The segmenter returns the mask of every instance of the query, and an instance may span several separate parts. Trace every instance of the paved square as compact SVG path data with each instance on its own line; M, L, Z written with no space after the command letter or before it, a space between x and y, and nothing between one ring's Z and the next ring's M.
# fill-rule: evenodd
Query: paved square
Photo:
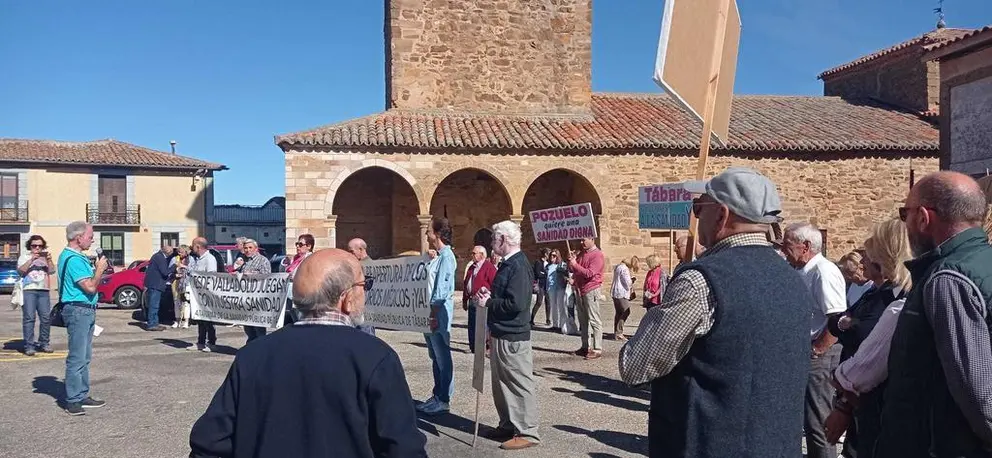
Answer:
M156 333L143 331L127 311L100 309L96 322L106 330L95 341L91 373L92 395L107 400L107 406L80 417L70 417L56 406L56 400L64 396L63 378L66 337L64 328L52 329L53 354L27 357L20 353L21 325L20 311L10 311L9 296L0 296L0 406L0 455L22 458L39 457L150 457L174 458L188 455L188 437L191 426L206 407L245 338L241 328L218 328L218 352L209 354L184 350L196 339L196 329L172 329ZM458 308L453 336L456 390L449 415L419 418L419 426L428 438L428 454L433 457L499 456L554 457L625 457L646 455L648 393L631 389L619 382L616 364L619 342L606 340L604 358L588 362L569 354L580 346L578 337L538 331L533 334L542 438L541 446L518 452L502 452L495 442L479 437L475 451L471 447L476 392L471 389L472 358L467 349L466 314ZM431 395L431 368L422 334L380 331L379 336L391 344L401 357L414 398L421 401ZM480 421L491 427L496 421L487 372L486 393L482 396ZM612 310L603 309L604 329L612 329ZM644 310L636 307L630 321L635 327Z

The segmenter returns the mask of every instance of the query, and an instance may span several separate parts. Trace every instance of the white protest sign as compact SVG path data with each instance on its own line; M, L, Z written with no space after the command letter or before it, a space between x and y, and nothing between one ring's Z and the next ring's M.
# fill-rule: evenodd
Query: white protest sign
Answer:
M430 302L428 268L430 260L429 256L408 256L367 262L363 266L364 276L372 278L372 288L366 292L365 322L379 328L417 332L430 333Z
M485 367L485 355L487 331L487 308L476 305L474 299L472 306L475 307L476 314L474 334L473 336L475 349L474 360L472 384L473 388L480 393L484 393Z
M277 327L285 312L288 290L287 286L289 274L285 273L242 275L238 274L203 272L191 272L188 277L188 283L191 318L210 322L262 327Z
M529 213L535 238L537 243L548 243L598 237L591 203L578 204L533 211Z

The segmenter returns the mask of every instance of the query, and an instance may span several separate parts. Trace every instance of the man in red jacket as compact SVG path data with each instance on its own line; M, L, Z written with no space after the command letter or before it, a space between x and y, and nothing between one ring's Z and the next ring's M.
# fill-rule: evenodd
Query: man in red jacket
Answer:
M569 268L574 273L575 287L578 291L579 297L576 306L576 313L579 323L582 344L580 349L574 353L579 356L583 356L588 360L596 359L602 357L602 322L600 316L600 304L604 299L601 289L605 259L603 252L597 248L594 238L586 238L581 241L582 251L577 257L573 251L569 253Z
M485 248L481 246L475 246L472 252L473 260L466 273L463 285L463 309L468 310L468 341L471 352L474 353L475 348L474 336L475 331L476 313L473 296L484 287L488 290L492 288L492 284L497 272L496 268L489 259Z

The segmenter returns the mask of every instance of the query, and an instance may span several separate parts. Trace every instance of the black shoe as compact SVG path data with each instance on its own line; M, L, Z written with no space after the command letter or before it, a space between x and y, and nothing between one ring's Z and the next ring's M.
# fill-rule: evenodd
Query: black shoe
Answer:
M65 407L65 411L72 416L76 416L85 415L85 412L81 404L82 403L67 403Z
M160 332L166 330L166 327L162 325L157 325L153 327L146 327L146 331Z
M48 345L47 345L37 350L44 353L54 353L54 350Z
M30 346L29 346L24 349L24 355L29 356L35 356L36 352L34 348Z
M88 397L80 403L82 408L88 409L93 408L98 408L102 407L106 404L105 401L92 398L93 397Z

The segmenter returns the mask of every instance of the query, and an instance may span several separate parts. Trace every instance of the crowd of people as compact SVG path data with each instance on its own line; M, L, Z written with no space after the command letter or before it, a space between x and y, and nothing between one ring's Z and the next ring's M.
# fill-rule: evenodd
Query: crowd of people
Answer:
M898 217L876 224L859 248L833 263L824 256L822 232L810 223L789 224L779 239L769 227L783 221L776 185L755 170L733 166L709 181L689 183L701 247L690 256L686 238L676 240L681 262L668 274L656 254L647 256L642 288L635 288L641 262L634 256L613 265L614 338L624 342L618 358L619 377L630 386L650 388L649 456L799 456L802 436L810 458L992 457L992 313L992 247L983 225L988 200L973 178L951 172L937 172L913 186ZM426 456L424 435L417 429L416 412L432 415L448 412L455 387L450 338L457 280L472 333L479 307L486 308L487 348L479 349L469 333L470 349L485 351L490 358L492 397L500 422L484 435L499 441L504 450L522 450L542 443L530 332L542 307L547 326L581 338L576 354L590 361L602 357L605 256L592 239L582 239L579 252L543 250L533 263L521 250L521 226L509 220L492 226L492 246L475 246L463 276L457 276L450 222L436 216L428 226L431 329L425 336L434 384L430 398L414 403L397 353L380 339L364 318L365 296L375 278L364 275L362 266L371 262L363 239L350 240L347 250L314 250L314 238L306 233L297 240L297 253L281 265L290 277L292 315L283 329L265 338L265 328L245 329L248 344L238 352L226 379L191 432L192 456ZM91 260L85 253L93 243L93 228L83 221L66 227L67 249L54 261L42 236L32 236L17 266L24 279L24 352L50 352L50 325L65 326L68 336L65 381L65 410L73 416L105 404L89 394L89 376L98 284L108 266L105 256ZM177 325L191 324L182 293L185 273L222 270L203 237L175 250L166 246L152 258L146 283L149 304L148 331L157 331L158 292L174 287ZM234 268L247 275L272 271L255 241L247 240ZM197 321L198 339L192 349L207 351L216 344L215 324ZM629 339L623 328L639 292L646 313ZM59 300L49 316L48 289L58 271Z

